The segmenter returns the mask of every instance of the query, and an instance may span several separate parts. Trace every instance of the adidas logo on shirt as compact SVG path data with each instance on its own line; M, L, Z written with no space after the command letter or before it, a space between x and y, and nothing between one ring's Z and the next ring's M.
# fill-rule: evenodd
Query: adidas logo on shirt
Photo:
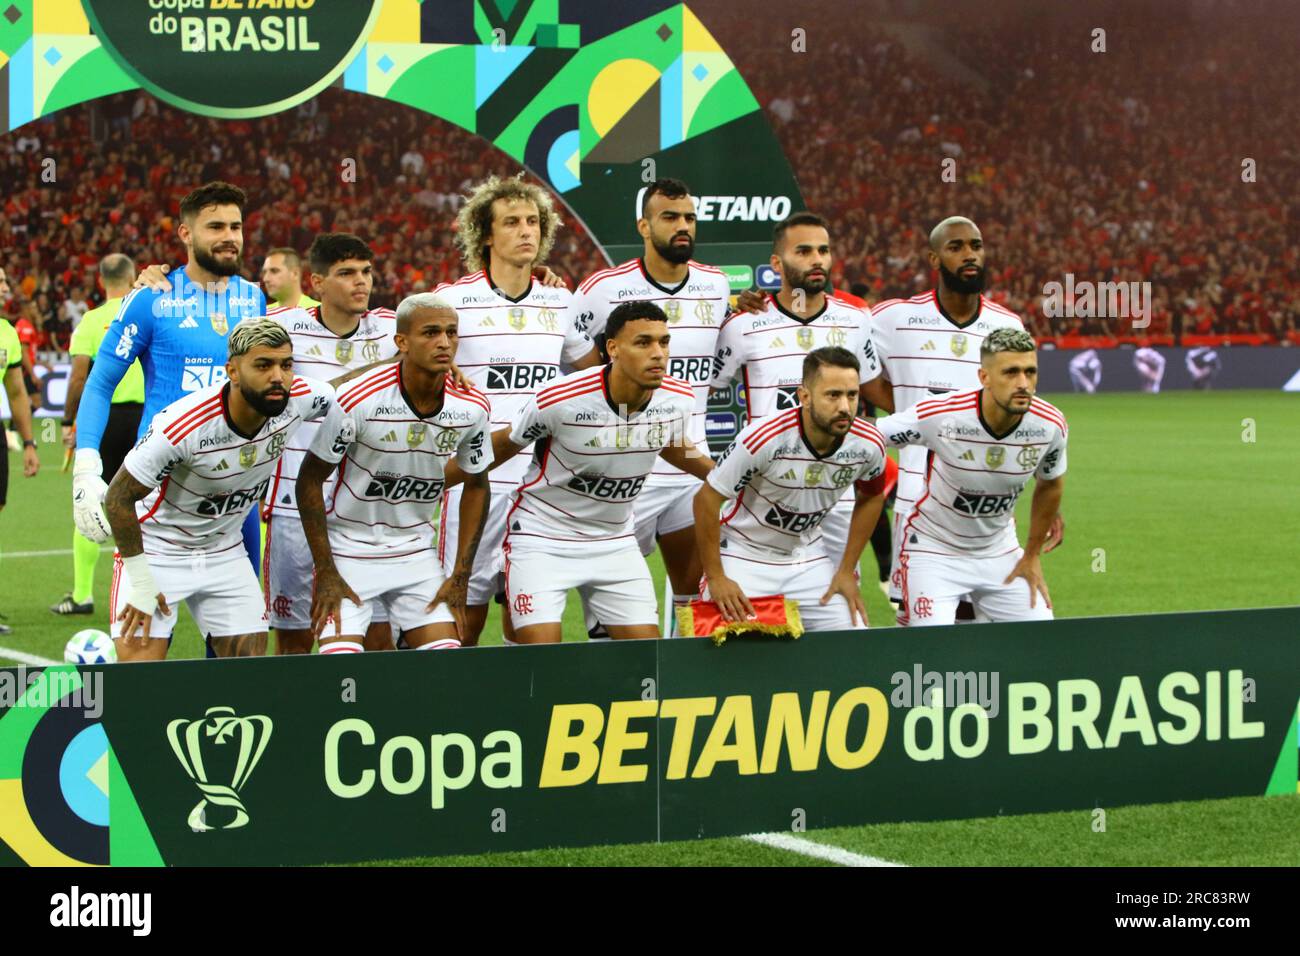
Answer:
M384 435L381 441L386 442L397 442L397 435L394 429L389 431L386 435Z
M928 340L921 348L922 351L933 351L937 349L936 343L932 340Z
M490 316L480 321L479 327L494 327L494 322Z
M214 471L223 471L229 468L229 461L223 458L218 465L215 466Z
M585 447L593 447L597 448L602 447L600 441L599 436L597 436L585 443Z
M792 468L780 476L782 480L796 480L797 476L794 470Z
M313 346L308 350L307 354L320 357L323 354L318 346Z
M769 345L769 349L783 348L784 344L780 337L775 337Z
M974 461L974 456L973 451L968 450L961 455L960 454L959 458L963 460Z
M179 328L199 328L198 324L196 320L193 316L188 317L180 323Z

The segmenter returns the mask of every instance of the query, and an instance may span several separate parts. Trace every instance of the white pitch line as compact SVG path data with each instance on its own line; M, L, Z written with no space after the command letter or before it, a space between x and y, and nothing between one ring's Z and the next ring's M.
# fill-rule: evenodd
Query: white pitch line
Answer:
M743 839L771 847L829 861L845 867L901 867L906 865L859 854L837 847L819 843L784 833L760 833L743 836Z
M11 558L27 558L61 556L71 555L73 553L72 549L57 549L53 550L21 551L0 551L0 561ZM100 548L101 553L107 553L111 551L111 548Z
M33 666L41 666L58 665L59 661L0 646L0 659L7 659Z

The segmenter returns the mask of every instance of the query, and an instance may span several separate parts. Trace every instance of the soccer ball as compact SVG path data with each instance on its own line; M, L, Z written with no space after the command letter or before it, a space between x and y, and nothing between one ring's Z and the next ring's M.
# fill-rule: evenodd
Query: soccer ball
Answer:
M67 643L64 657L66 662L76 664L103 664L116 662L118 658L115 646L109 634L95 629L86 629L76 633Z

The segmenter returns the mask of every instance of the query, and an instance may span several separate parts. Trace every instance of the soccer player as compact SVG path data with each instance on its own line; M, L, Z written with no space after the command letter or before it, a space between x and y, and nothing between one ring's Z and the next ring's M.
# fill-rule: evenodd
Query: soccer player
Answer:
M63 438L66 448L75 449L75 422L84 387L105 333L116 315L135 278L135 265L128 256L116 252L103 258L98 267L100 281L107 297L102 305L86 313L72 335L69 351L71 362L63 420ZM131 364L113 392L110 410L100 447L103 473L114 476L139 435L145 393L143 369L137 359ZM73 589L49 610L60 615L93 614L93 597L94 575L101 551L98 545L74 529L72 546L74 573Z
M15 329L6 319L0 317L0 371L8 397L13 423L22 439L24 470L25 477L34 477L41 466L32 431L32 411L23 377L22 345ZM9 468L8 459L9 452L4 424L0 419L0 511L3 511L7 498ZM0 268L0 303L9 297L9 287L4 270ZM8 634L13 629L0 622L0 635Z
M361 238L348 233L328 233L317 236L308 252L313 288L322 298L318 305L271 309L267 315L285 327L292 340L296 372L340 386L347 374L393 359L397 354L395 313L389 309L371 309L369 304L374 281L373 252ZM287 444L268 493L264 515L267 523L266 554L264 564L269 622L275 633L278 654L310 653L314 640L310 619L313 561L297 510L295 487L301 463L315 436L317 426L308 423ZM392 647L392 637L383 608L376 610L365 646L376 650ZM324 492L328 499L332 490L332 481Z
M397 342L402 361L366 373L339 390L340 416L319 428L297 478L297 495L302 523L317 571L311 628L319 636L322 654L360 652L375 601L383 604L409 647L424 650L460 647L469 576L481 538L490 490L486 472L492 460L489 401L478 389L459 389L447 374L455 354L459 319L448 301L430 292L404 298L396 310ZM434 549L432 512L443 490L445 469L454 457L464 482L459 501L459 557L451 576L442 576ZM322 487L337 465L339 470L327 517Z
M1034 340L1024 331L1004 327L990 332L981 343L980 388L922 402L875 423L889 444L900 446L920 445L931 454L922 494L902 529L899 623L906 626L928 626L954 623L958 601L968 594L981 621L1046 620L1052 617L1051 602L1039 559L1061 501L1066 463L1067 424L1060 410L1035 396L1038 372ZM1018 545L1014 519L1015 503L1032 476L1035 480L1031 524L1024 549Z
M296 250L289 247L278 247L270 250L264 258L261 270L261 282L270 307L290 309L297 308L310 309L322 304L302 291L301 258Z
M183 599L214 657L264 655L266 651L266 611L256 573L246 558L240 528L247 513L256 510L289 438L302 423L338 415L333 388L327 383L293 376L292 345L287 332L271 318L244 319L230 335L225 378L173 402L152 419L140 443L130 452L109 487L105 506L118 547L111 596L112 631L121 661L164 659L176 617L174 606Z
M979 345L994 328L1024 329L1022 321L1014 313L984 296L986 251L979 227L966 217L951 216L938 223L930 232L928 257L932 269L938 272L936 288L912 298L884 300L871 310L873 333L892 400L882 408L898 412L907 410L923 399L978 387ZM920 446L904 447L899 454L899 480L894 503L893 554L888 595L892 603L900 602L898 555L902 528L922 490L928 451Z
M797 391L799 406L745 426L694 497L695 527L706 583L701 596L716 603L727 619L739 622L755 615L749 597L781 595L797 602L802 623L808 631L844 630L868 624L856 574L859 560L884 506L884 482L873 481L885 474L885 441L871 422L857 418L860 366L856 355L841 347L826 347L812 350L803 360L804 380ZM820 525L851 484L856 491L846 548L833 559L822 550ZM720 508L731 498L737 501L720 519Z
M104 542L113 533L101 504L108 486L104 483L101 449L114 391L134 361L139 358L144 373L145 399L140 427L142 431L161 409L192 393L224 383L227 372L227 335L242 319L265 315L265 298L260 288L239 275L243 243L242 210L247 198L239 187L217 181L200 186L181 200L178 235L187 252L187 266L168 277L168 292L139 287L126 296L98 351L78 409L73 488L74 521L78 531L94 542ZM247 513L243 530L245 548L255 573L259 566L260 521L254 511Z
M1200 346L1188 350L1185 357L1185 364L1188 372L1192 379L1194 389L1209 390L1221 370L1221 361L1216 350L1207 346Z
M530 445L534 448L524 481L512 497L505 541L506 602L515 630L505 643L556 643L562 639L561 622L567 591L575 587L614 639L658 637L657 602L648 568L634 537L633 505L658 457L702 480L713 464L688 438L696 398L689 383L666 376L670 336L667 314L653 302L629 302L615 308L606 325L609 365L566 375L524 401L511 426L492 433L496 463L507 462Z
M560 221L548 192L520 179L489 178L476 187L458 214L456 239L471 275L433 290L452 304L460 319L456 365L490 400L494 431L510 426L520 409L546 384L560 375L561 363L580 370L600 365L600 356L588 337L573 324L570 290L537 282L533 274L552 249ZM502 595L502 544L506 531L505 518L513 491L519 486L527 466L527 456L514 457L491 473L492 494L486 526L469 582L465 645L476 644L486 620L489 600ZM444 576L451 577L458 559L460 492L450 481L441 508L439 547Z
M728 318L719 332L710 387L722 389L740 373L743 377L749 423L798 406L797 393L803 379L803 360L813 349L827 346L846 347L859 358L860 396L878 407L892 407L887 385L883 380L867 313L828 294L832 257L828 222L812 212L798 212L775 226L771 266L781 274L781 287L759 312L737 312ZM824 546L834 561L844 553L853 506L852 499L843 499L822 522Z
M645 187L637 228L644 241L643 256L594 274L580 285L571 305L576 324L596 342L604 337L609 314L623 301L654 301L667 314L672 341L667 374L691 384L697 400L689 437L698 449L707 451L706 408L718 331L726 316L731 288L722 270L693 261L696 229L695 203L686 184L676 179L659 179ZM659 460L635 504L636 535L642 554L648 556L658 542L672 588L674 607L686 606L695 595L702 571L694 538L692 502L701 484L691 476Z

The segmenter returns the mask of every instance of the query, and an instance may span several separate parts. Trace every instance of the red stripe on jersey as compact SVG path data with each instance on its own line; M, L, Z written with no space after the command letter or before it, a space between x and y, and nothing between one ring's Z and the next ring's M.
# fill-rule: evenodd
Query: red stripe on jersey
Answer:
M290 389L289 393L291 397L300 397L311 393L311 386L304 382L299 385L300 378Z
M579 284L579 291L585 294L596 284L610 277L623 274L638 267L639 263L635 259L620 265L598 271Z
M602 391L603 387L603 383L590 385L584 390L568 392L555 397L544 403L539 401L537 409L542 410L564 402L570 399L580 397L584 395Z
M486 411L490 412L490 406L488 400L484 394L472 386L468 390L460 388L449 379L446 382L446 389L449 394L462 398L475 404L481 407Z
M871 307L870 310L873 315L889 306L903 302L904 300L895 298L884 300Z
M745 445L751 453L755 453L771 440L788 431L799 427L797 409L796 414L789 418L777 418L774 423L777 427L763 430L755 439Z
M703 271L710 272L719 275L726 275L722 271L716 267L701 263L694 260L688 260L688 265L695 267Z
M221 397L219 393L198 405L164 428L164 435L170 439L174 432L181 430L193 419L220 405Z
M793 409L776 415L763 424L744 440L745 446L752 452L763 443L770 434L782 431L793 422L798 413L798 409Z
M153 516L164 499L171 477L167 477L159 488L158 496L153 505L146 514L139 519L139 523L143 523Z
M1067 430L1066 423L1059 413L1055 414L1032 403L1028 414L1034 414L1056 425L1064 434Z
M918 413L917 418L921 420L941 414L966 411L976 408L978 400L972 397L968 397L961 401L945 405L932 406Z
M938 408L972 400L978 398L980 390L951 393L939 398L919 400L914 407L919 413L932 411Z
M524 492L540 482L545 478L551 450L551 440L548 436L542 440L544 447L537 477L532 481L519 487L505 519L505 534L504 543L507 555L508 553L511 518L522 502ZM508 579L508 558L507 560L507 581Z
M276 306L267 310L265 314L268 317L273 316L279 313L289 311L291 307L283 306Z
M173 445L178 445L190 434L197 429L210 422L220 417L224 414L224 410L219 406L207 412L204 417L192 420L183 431L178 432L173 436L169 436L169 439Z
M345 411L350 411L371 395L391 387L398 382L397 367L393 368L380 375L364 378L357 387L349 390L339 397L339 406Z
M547 386L537 392L537 399L540 408L542 402L550 403L569 396L584 393L591 390L592 386L603 387L603 368L592 369L592 374L586 375L558 386Z
M666 378L661 381L660 388L669 391L689 397L694 398L694 392L690 385L679 380Z
M851 433L867 440L879 446L883 453L885 447L883 434L872 424L856 418L849 428Z

